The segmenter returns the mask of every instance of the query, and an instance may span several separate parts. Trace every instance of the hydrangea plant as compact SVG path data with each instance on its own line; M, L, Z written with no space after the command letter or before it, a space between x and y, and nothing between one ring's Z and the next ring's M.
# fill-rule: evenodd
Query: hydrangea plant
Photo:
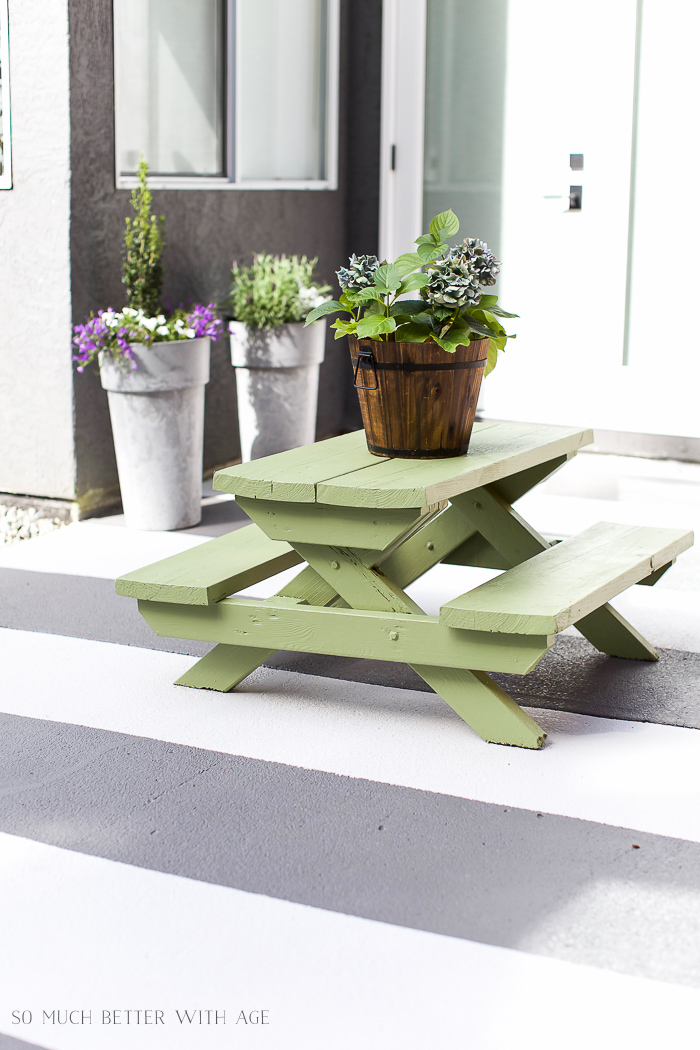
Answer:
M255 255L251 267L239 267L235 262L232 271L232 287L225 305L233 320L245 323L255 328L274 329L280 325L304 321L311 311L327 301L331 286L318 283L314 276L317 259L310 260L305 256L277 256L261 253Z
M459 231L459 220L450 209L435 217L430 224L429 233L417 238L417 251L402 255L392 263L380 263L376 256L351 256L348 266L336 271L341 292L340 299L321 304L308 314L307 325L325 314L340 313L350 316L335 320L336 339L349 335L365 338L406 342L424 342L430 339L450 354L473 339L490 339L485 375L495 367L498 351L504 349L508 337L499 319L516 317L498 306L498 297L483 290L494 285L501 265L485 243L475 238L466 238L457 246L449 248L446 241ZM421 298L404 298L412 292L419 292Z
M168 317L163 314L148 317L144 311L126 307L118 312L108 308L91 316L84 324L75 326L73 342L76 350L73 360L77 362L77 371L82 373L85 368L102 353L114 361L125 371L137 368L131 344L140 344L149 348L156 342L165 342L206 337L217 339L222 335L223 324L215 315L215 303L205 306L197 304L187 311L181 306Z

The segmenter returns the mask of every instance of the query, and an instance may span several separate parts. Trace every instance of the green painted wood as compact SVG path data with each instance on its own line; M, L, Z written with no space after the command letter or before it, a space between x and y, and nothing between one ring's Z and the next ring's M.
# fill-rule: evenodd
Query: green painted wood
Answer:
M385 511L367 508L334 508L305 503L279 502L238 496L236 501L270 539L288 542L328 543L381 551L394 544L420 521L421 513L420 509L409 509Z
M252 524L122 576L115 582L118 595L156 601L164 601L207 606L303 561L289 544L270 540L257 525Z
M454 501L467 521L482 531L486 542L490 541L492 546L504 560L507 567L517 565L526 557L531 557L549 549L550 545L530 526L494 490L496 486L489 486ZM656 651L647 640L610 606L606 603L594 613L582 619L574 625L586 639L601 652L611 655L623 655L627 658L644 660L657 659Z
M456 495L527 470L562 456L592 442L593 436L590 430L509 423L502 423L474 433L467 456L435 461L383 460L362 469L321 482L317 485L317 502L338 506L390 508L419 507L449 499Z
M461 549L461 545L469 534L475 535L457 509L453 507L447 507L412 536L379 562L382 570L402 587L407 586L441 561L450 561L449 555L456 549Z
M510 569L511 563L501 554L478 532L473 532L462 544L443 559L445 563L467 566L498 569Z
M275 650L267 648L246 648L236 645L218 644L208 654L201 658L173 684L194 688L200 688L223 692L229 692L274 654Z
M208 654L195 663L175 684L197 688L205 688L226 692L230 691L266 660L274 654L276 648L253 647L229 644L219 644ZM312 568L308 566L268 601L275 601L279 604L307 602L312 605L325 606L338 599L337 594ZM148 618L145 614L146 603L138 605L140 610L149 623ZM205 640L216 641L215 637L206 636ZM182 635L181 637L197 637L194 635Z
M260 653L278 649L352 657L450 667L484 669L524 674L535 667L554 642L552 637L510 636L487 633L454 631L441 626L436 617L375 611L313 607L301 604L291 607L271 599L262 603L249 599L227 598L213 606L196 607L163 603L139 602L139 609L154 631L161 636L205 640L224 643L234 649L255 648L258 662Z
M538 484L560 470L567 462L575 457L577 451L571 451L565 454L548 461L493 482L490 488L509 504L514 503Z
M506 507L511 510L510 504L520 498L538 484L556 472L576 454L572 452L495 482L487 487L487 491L500 502L501 507ZM445 563L497 569L506 569L515 563L502 555L479 531L473 531L458 548L454 550L444 559ZM518 514L517 521L529 531L533 532ZM515 551L509 547L510 552L514 557ZM546 540L541 542L546 546Z
M609 599L645 577L690 546L693 540L692 533L679 530L599 523L580 534L555 545L442 607L439 621L445 625L465 629L539 635L556 633L580 620L607 603Z
M367 449L364 431L355 432L287 451L247 463L230 466L215 473L213 483L215 489L251 498L270 499L300 503L313 503L316 499L316 485L327 478L345 474L372 464L377 460Z
M544 730L502 689L485 672L412 664L414 669L453 709L464 720L487 742L537 749L541 748L546 738Z
M654 586L659 580L672 566L675 562L675 558L667 564L660 567L648 576L641 580L637 581L639 585Z
M361 553L348 548L304 544L294 544L300 556L349 604L350 608L405 613L422 613L420 607L395 583L381 569L365 564Z
M453 504L464 516L468 523L475 528L510 566L517 564L538 554L549 546L546 540L538 533L504 500L490 487L481 487L453 498Z
M576 622L576 627L599 651L611 656L629 659L652 661L658 660L659 655L655 649L622 615L608 603Z

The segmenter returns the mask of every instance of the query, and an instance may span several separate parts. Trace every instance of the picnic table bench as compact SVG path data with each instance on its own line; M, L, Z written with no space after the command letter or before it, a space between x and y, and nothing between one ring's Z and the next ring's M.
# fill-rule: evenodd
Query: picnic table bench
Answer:
M119 578L116 592L137 599L141 613L157 635L217 642L176 684L229 692L278 649L406 662L486 741L539 749L547 735L487 673L528 674L551 648L558 632L573 624L601 652L628 659L657 660L656 650L607 602L634 583L653 584L694 540L690 531L601 523L571 538L550 545L511 505L594 439L590 430L510 423L475 425L468 456L433 461L380 459L370 454L361 431L218 471L213 487L232 494L254 523ZM443 605L438 617L426 615L404 589L439 562L502 569L502 574ZM281 570L306 563L297 576L269 599L230 597Z

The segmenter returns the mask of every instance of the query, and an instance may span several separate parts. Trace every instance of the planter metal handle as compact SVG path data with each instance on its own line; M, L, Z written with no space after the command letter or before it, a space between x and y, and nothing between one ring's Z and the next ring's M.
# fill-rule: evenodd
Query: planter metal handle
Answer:
M378 380L376 368L372 350L369 348L358 349L358 353L354 371L354 385L356 389L365 390L374 390L378 389ZM364 369L371 368L373 373L374 382L373 386L359 384L357 380L358 375L358 371L361 366Z

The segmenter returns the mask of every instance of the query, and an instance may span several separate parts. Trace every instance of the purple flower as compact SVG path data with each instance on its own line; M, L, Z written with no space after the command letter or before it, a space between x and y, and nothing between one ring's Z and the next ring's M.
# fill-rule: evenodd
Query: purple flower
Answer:
M217 339L221 337L223 330L223 322L216 317L215 312L215 303L211 303L206 306L199 304L195 305L186 318L187 325L195 331L195 337L200 338L207 337L213 339Z

